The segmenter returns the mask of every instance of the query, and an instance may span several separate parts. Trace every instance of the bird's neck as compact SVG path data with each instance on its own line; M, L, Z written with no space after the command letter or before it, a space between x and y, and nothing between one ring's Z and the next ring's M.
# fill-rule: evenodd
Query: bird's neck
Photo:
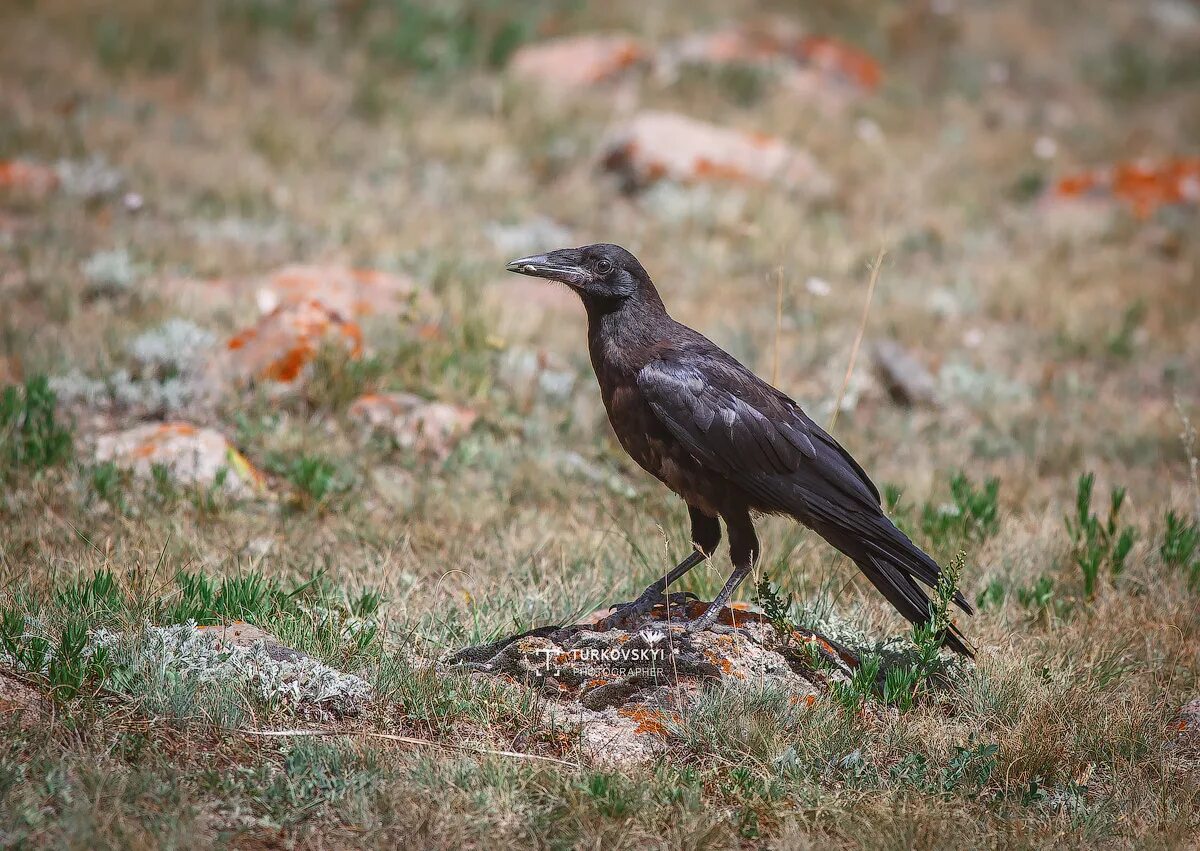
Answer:
M585 296L584 303L588 318L589 349L595 366L606 363L611 365L627 361L631 369L638 369L643 364L637 363L638 354L648 350L665 336L672 322L656 290L651 286L624 300L602 300Z

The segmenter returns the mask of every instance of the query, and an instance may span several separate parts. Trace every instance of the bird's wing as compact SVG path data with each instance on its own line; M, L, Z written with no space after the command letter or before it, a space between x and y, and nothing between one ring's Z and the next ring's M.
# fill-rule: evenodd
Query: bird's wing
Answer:
M720 358L684 352L661 357L645 365L638 373L637 385L656 416L699 462L753 496L761 510L790 514L805 523L857 563L866 575L909 620L920 622L928 616L929 599L912 578L936 589L941 568L883 515L878 491L856 461L792 401L737 364ZM968 614L972 608L959 592L953 600Z
M767 503L791 510L796 495L831 496L844 508L861 508L874 515L880 503L878 490L849 454L800 410L796 404L743 369L716 359L684 356L658 358L639 370L637 386L658 418L696 459Z

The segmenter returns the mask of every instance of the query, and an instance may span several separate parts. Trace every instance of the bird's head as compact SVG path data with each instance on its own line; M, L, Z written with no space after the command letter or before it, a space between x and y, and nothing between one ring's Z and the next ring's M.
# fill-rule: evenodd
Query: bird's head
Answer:
M508 271L561 282L572 288L587 300L610 301L624 301L653 287L648 275L637 259L626 249L614 244L595 244L577 248L563 249L513 260L506 267Z

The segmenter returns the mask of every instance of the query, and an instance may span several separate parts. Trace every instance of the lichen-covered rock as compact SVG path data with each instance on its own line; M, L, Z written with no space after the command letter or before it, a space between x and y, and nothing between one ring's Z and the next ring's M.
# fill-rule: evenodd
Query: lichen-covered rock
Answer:
M309 656L284 645L268 633L250 624L238 623L226 626L199 627L190 622L163 627L146 626L139 635L128 636L98 631L92 639L108 647L135 673L142 671L169 671L172 675L201 682L227 685L244 690L265 703L281 706L298 714L320 720L358 714L372 698L372 689L361 677L336 670Z
M98 463L110 462L133 471L135 475L148 478L152 476L154 468L160 466L166 469L174 481L186 485L212 486L218 483L231 496L248 496L262 488L263 477L222 434L212 429L177 422L140 425L124 431L103 435L96 439L95 458Z
M364 351L362 330L357 322L331 309L319 299L314 299L294 304L280 304L253 324L231 337L226 344L225 356L214 362L215 378L237 384L265 381L286 385L296 383L306 375L306 371L322 344L328 342L345 347L351 358L360 358Z
M616 34L612 35L582 35L559 38L522 46L513 56L508 69L514 76L554 89L579 89L610 81L646 59L648 53L638 40L630 36Z
M1180 710L1179 717L1179 726L1181 730L1189 730L1200 736L1200 698L1196 698L1188 703Z
M39 200L47 196L57 188L59 180L56 171L52 168L27 159L0 160L0 192L33 200Z
M1067 203L1103 204L1117 202L1128 206L1137 218L1147 218L1162 206L1200 204L1200 157L1180 157L1156 163L1142 160L1118 163L1110 167L1098 168L1066 176L1057 181L1045 195L1046 205L1052 209Z
M282 307L294 307L315 303L325 308L330 314L350 319L378 315L391 317L403 315L429 298L429 294L409 277L373 270L338 266L290 265L275 271L260 281L256 289L255 296L259 310L267 315Z
M391 436L399 447L440 459L447 457L461 437L470 430L478 416L475 410L442 402L430 401L413 394L394 392L361 396L352 403L348 411L349 417L371 429L384 432Z
M367 317L412 318L429 311L432 296L407 276L339 266L291 265L254 281L172 282L171 291L179 298L195 300L202 297L233 305L252 288L255 302L263 315L253 324L243 328L226 342L224 354L210 365L210 376L215 383L234 386L257 382L269 382L279 389L302 383L319 348L326 343L344 346L352 359L364 355L363 334L359 321Z
M809 154L794 148L777 137L720 127L675 113L659 111L647 111L638 114L611 134L605 146L603 160L605 167L621 175L630 187L639 187L664 179L686 183L712 181L776 184L818 195L826 194L831 188L831 181Z
M803 63L823 73L867 91L873 91L881 84L883 75L879 64L865 52L834 37L821 35L806 35L798 40L792 49L795 56Z
M658 606L632 629L613 628L607 610L573 626L541 628L491 644L461 651L447 661L450 668L512 679L536 689L551 700L548 717L557 724L568 719L579 726L581 739L600 760L641 760L665 749L681 714L707 684L723 683L735 686L776 686L805 701L826 689L830 680L849 678L858 664L852 652L810 631L796 630L784 637L761 613L744 607L726 607L713 629L689 634L686 624L708 608L706 603L674 594L672 607Z
M169 278L159 285L159 292L187 309L188 313L222 311L243 311L253 306L262 314L270 314L279 309L317 303L329 313L345 320L359 320L373 316L388 318L423 316L433 309L433 297L427 288L405 275L339 265L291 264L260 276L237 278Z

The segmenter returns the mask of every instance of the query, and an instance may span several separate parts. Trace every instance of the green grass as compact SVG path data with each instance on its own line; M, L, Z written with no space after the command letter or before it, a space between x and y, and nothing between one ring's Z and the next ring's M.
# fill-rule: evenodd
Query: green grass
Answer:
M1136 538L1136 529L1120 523L1120 513L1126 497L1125 487L1114 487L1111 491L1107 514L1102 521L1091 509L1095 478L1093 473L1080 475L1077 486L1074 516L1067 516L1065 520L1072 545L1072 559L1082 574L1084 594L1090 598L1096 593L1100 579L1106 573L1114 579L1124 572L1127 560Z
M398 0L230 0L207 4L116 0L88 11L64 3L0 3L0 74L18 100L0 107L0 155L54 167L63 182L42 198L0 188L0 844L7 847L872 848L1188 847L1200 826L1200 788L1174 714L1200 692L1200 541L1194 447L1178 435L1197 414L1196 209L1184 203L1142 219L1098 199L1070 212L1041 198L1064 175L1132 159L1194 156L1200 125L1187 33L1125 4L962 4L932 18L911 4L742 5ZM944 566L980 611L955 621L980 652L975 666L934 662L932 634L915 634L837 552L783 517L757 519L764 573L743 587L781 627L817 625L867 657L858 677L805 699L753 683L713 685L666 727L662 759L617 767L595 757L569 719L548 722L549 696L501 679L432 668L444 654L630 597L691 549L685 508L624 456L590 376L583 311L566 291L503 273L512 255L559 246L492 244L490 224L552 219L577 243L614 240L635 250L675 316L735 352L826 425L862 318L868 261L888 248L863 335L900 338L943 384L939 408L896 408L858 362L834 434L884 489L890 516ZM328 263L409 273L431 298L419 315L361 317L364 358L322 348L304 388L224 388L171 415L221 430L265 476L264 490L237 499L218 481L185 486L163 465L144 478L92 457L93 438L142 421L112 392L98 408L53 398L48 381L74 369L103 380L130 364L129 340L183 317L222 343L251 319L258 278L288 263ZM552 96L501 71L519 46L560 35L627 31L650 46L741 22L843 37L881 59L886 83L863 98L794 86L786 66L690 68L674 79L644 68L613 84ZM836 186L822 201L777 185L665 184L628 197L598 164L612 125L639 109L664 109L783 139L810 154ZM190 618L206 626L245 619L300 651L369 683L376 698L355 717L289 702L233 675L214 683L162 664L155 631ZM343 413L357 394L396 390L475 408L482 423L440 464L366 436ZM580 378L571 392L547 396L507 372L513 352L563 365ZM727 542L679 586L710 599L729 573ZM95 291L95 258L129 256L138 268L121 293ZM243 731L315 728L337 735L265 738ZM224 281L191 300L175 291L190 279ZM481 752L478 748L565 759L569 765ZM116 190L94 185L101 170L121 176Z
M71 458L73 447L72 432L57 420L56 398L44 375L29 378L23 386L9 385L0 392L0 484L19 472L32 474L63 463Z
M1190 589L1200 591L1200 525L1195 521L1190 521L1178 515L1173 511L1169 511L1166 516L1162 543L1159 551L1162 559L1165 564L1184 573Z

